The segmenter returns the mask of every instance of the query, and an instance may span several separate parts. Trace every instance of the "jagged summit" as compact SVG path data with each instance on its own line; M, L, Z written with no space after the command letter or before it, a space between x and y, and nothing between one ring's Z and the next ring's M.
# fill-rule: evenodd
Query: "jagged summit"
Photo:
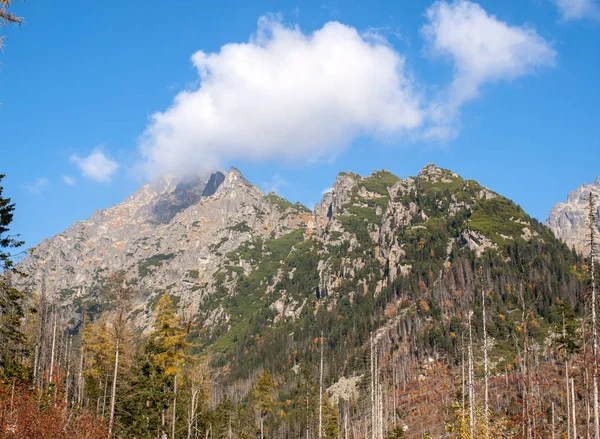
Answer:
M591 193L595 196L596 202L600 201L600 176L591 184L584 184L569 193L566 202L557 203L551 210L545 225L551 228L557 237L565 241L568 245L585 254L589 253L587 238L588 233L589 195ZM598 222L596 226L600 228L600 205L597 212Z
M218 171L211 175L209 180L206 184L202 193L201 196L205 197L214 195L218 188L223 182L225 180L225 176L222 172Z

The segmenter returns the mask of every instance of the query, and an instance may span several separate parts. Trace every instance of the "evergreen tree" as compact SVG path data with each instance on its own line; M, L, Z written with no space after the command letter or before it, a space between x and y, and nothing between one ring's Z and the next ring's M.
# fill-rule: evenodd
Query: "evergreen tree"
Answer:
M23 245L23 241L19 241L13 236L9 234L9 225L12 224L15 207L10 198L3 198L3 192L2 181L5 176L4 174L0 174L0 271L10 269L12 266L11 254L7 250L11 248L17 248Z
M20 291L12 286L10 280L10 273L5 273L2 279L0 277L0 375L7 378L16 377L24 378L26 374L26 369L22 363L23 357L27 353L26 344L26 337L22 330L22 321L24 314L22 303L24 296Z
M328 397L325 397L323 407L323 439L337 439L339 436L339 412L338 407L333 405Z
M24 314L22 303L24 296L18 289L14 288L11 281L12 271L12 259L10 249L19 247L24 243L9 234L9 227L13 219L15 206L11 199L3 197L3 189L1 185L4 175L0 173L0 373L8 377L23 376L25 371L20 361L26 351L25 346L26 337L22 331L21 325Z
M183 375L189 344L186 339L187 331L185 327L177 316L175 306L166 292L158 301L155 312L154 331L149 336L141 352L135 360L129 376L129 382L122 401L123 411L121 422L126 425L128 433L135 437L145 437L152 438L168 432L167 421L171 421L171 431L177 423L177 413L186 409L182 403L176 408L176 377ZM170 406L172 419L166 420L166 414Z
M163 414L167 409L171 400L171 388L172 378L164 374L164 370L154 361L154 345L146 343L142 351L135 359L127 376L127 383L120 406L120 420L128 437L132 437L152 439L157 437L163 426Z

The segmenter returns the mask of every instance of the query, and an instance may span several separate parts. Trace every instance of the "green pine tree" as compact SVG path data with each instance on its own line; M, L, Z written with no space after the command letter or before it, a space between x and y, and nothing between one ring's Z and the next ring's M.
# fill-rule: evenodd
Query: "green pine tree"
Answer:
M26 338L22 330L22 321L24 314L22 304L24 297L23 293L15 288L11 282L11 277L14 273L12 267L12 257L10 250L21 246L24 242L17 240L14 236L9 234L9 227L13 219L15 206L11 199L3 197L3 188L1 184L4 175L0 173L0 375L7 377L25 377L25 370L21 361L26 353Z

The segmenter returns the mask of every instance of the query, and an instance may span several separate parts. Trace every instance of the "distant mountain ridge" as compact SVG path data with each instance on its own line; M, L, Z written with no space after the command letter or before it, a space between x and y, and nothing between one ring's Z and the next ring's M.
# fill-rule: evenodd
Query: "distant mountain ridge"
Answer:
M589 213L589 194L592 193L597 206L596 216L598 221L596 226L600 231L600 175L593 184L584 184L569 193L567 201L558 203L552 208L545 225L551 228L557 237L565 241L568 245L585 254L589 254L589 223L588 219Z

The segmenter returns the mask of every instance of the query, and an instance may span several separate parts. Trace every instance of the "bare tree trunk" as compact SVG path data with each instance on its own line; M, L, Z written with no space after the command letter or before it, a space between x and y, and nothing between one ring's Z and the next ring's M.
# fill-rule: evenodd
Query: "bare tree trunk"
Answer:
M111 394L110 413L109 422L108 437L109 439L112 437L112 433L114 425L114 414L116 394L116 389L118 372L119 356L120 340L118 337L116 341L115 361Z
M53 377L54 361L55 357L56 337L57 320L56 315L56 311L54 308L54 316L52 344L51 351L51 360L50 362L49 381L51 384Z
M483 324L483 340L484 362L484 418L485 430L484 437L487 439L489 436L489 397L488 378L489 374L488 367L488 354L487 335L486 318L485 289L482 285L482 302Z
M380 436L380 398L379 379L379 375L378 352L378 346L375 344L374 365L375 375L374 379L375 383L375 404L376 414L375 421L376 419L375 430L377 439L381 439Z
M376 434L375 436L376 428L376 419L375 396L375 381L374 374L375 376L374 367L374 344L373 335L371 332L371 347L370 345L371 350L370 354L371 378L371 416L372 420L371 431L371 438L376 439Z
M591 309L592 307L592 327L593 349L593 356L592 360L593 372L592 376L593 396L594 426L594 439L600 439L600 416L598 394L598 369L597 365L598 345L597 322L597 302L595 282L595 259L596 255L595 248L595 237L596 219L594 198L590 191L589 200L589 228L591 268L592 300Z
M322 419L323 397L323 340L324 342L323 336L323 332L321 333L320 348L320 367L319 390L319 423L318 438L321 439L322 437Z
M172 426L172 439L175 439L176 423L176 416L177 396L177 373L175 373L174 380L174 390L173 405Z
M469 330L469 344L468 348L469 374L469 401L470 431L471 439L475 439L475 423L474 400L474 382L473 367L472 342L473 344L472 335L472 326L471 321L473 313L474 312L470 311L468 320Z
M552 427L552 439L555 439L555 406L554 402L552 402L551 407L551 413L552 419L551 417Z
M578 439L577 434L577 429L576 412L574 383L574 379L572 377L571 380L571 387L572 409L572 419L573 437L574 439Z
M465 377L465 362L464 341L464 332L461 336L462 341L461 345L462 357L462 365L461 363L462 369L462 415L463 419L464 419L466 411L465 400L466 400Z
M567 439L570 439L571 429L571 415L570 392L570 381L569 377L568 356L567 358L568 353L565 351L564 355L565 367L565 382L566 396L567 418ZM564 311L563 312L563 339L566 340L566 323Z
M264 422L262 413L261 412L260 421L260 439L264 439L264 427L263 429ZM207 434L208 436L208 433Z
M82 408L83 400L84 383L83 376L83 368L84 360L83 347L83 343L82 343L80 351L80 356L79 373L78 377L77 396L77 405Z
M34 349L34 356L33 375L32 373L33 383L37 383L37 376L39 357L39 352L40 348L39 343L36 343Z
M71 346L72 344L72 336L70 336L69 339L67 350L66 367L65 388L65 405L68 406L69 389L70 371Z
M310 425L310 406L309 389L309 385L307 380L306 393L306 439L309 439Z

